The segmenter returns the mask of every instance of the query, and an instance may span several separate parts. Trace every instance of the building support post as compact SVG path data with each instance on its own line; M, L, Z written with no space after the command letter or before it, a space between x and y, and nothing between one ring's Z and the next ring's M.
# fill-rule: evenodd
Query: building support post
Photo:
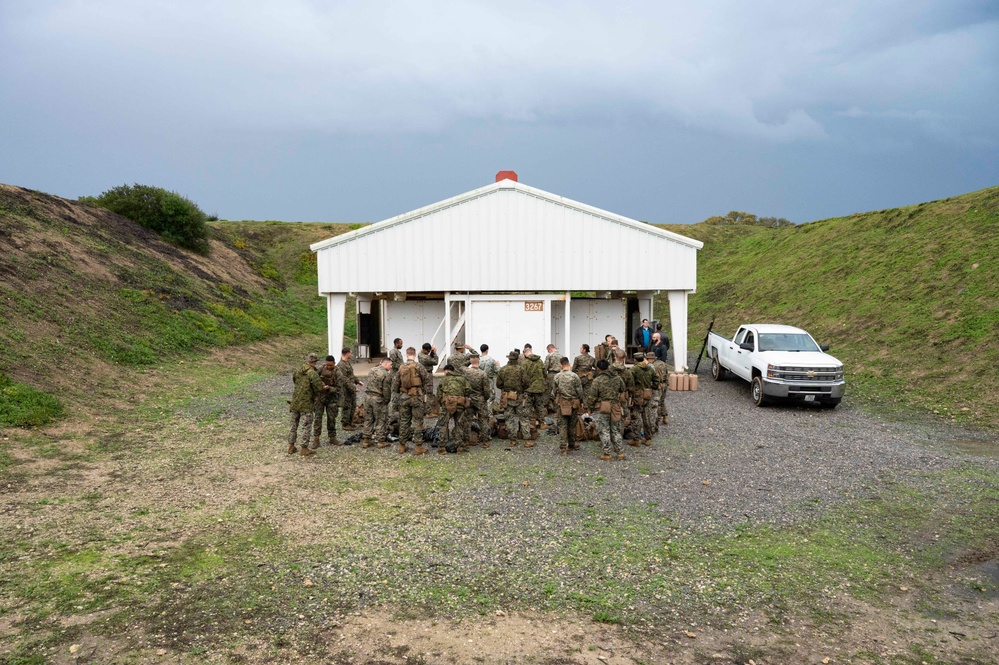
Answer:
M564 318L564 343L565 347L562 351L562 355L570 359L570 363L574 356L575 352L572 348L570 333L571 333L571 292L567 290L565 295Z
M687 312L688 291L682 290L668 290L668 297L670 308L670 317L672 337L672 347L674 354L674 365L677 372L684 372L687 367L687 329L688 325Z
M451 353L451 309L452 303L450 297L450 292L444 292L444 299L445 317L444 332L445 334L443 348L439 350L439 367L443 367Z
M331 355L339 359L343 344L345 321L345 315L346 293L327 293L328 355Z

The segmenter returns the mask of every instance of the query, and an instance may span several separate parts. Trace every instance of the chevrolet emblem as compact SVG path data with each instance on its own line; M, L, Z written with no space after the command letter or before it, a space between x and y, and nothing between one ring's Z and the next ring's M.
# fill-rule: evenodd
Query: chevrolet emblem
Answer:
M812 378L815 376L815 372L813 371L808 371L807 374L808 377Z

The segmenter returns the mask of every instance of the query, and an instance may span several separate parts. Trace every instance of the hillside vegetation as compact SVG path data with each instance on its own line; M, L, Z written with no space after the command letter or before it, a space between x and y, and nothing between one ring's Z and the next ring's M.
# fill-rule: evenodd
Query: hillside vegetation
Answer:
M967 194L908 207L856 214L787 228L697 225L665 227L706 243L698 259L698 292L690 298L690 346L699 351L708 323L715 318L715 331L730 337L741 322L788 323L806 328L847 366L849 384L848 395L928 409L946 418L996 427L999 423L999 391L996 369L999 359L999 186Z
M178 248L130 220L103 209L20 188L0 185L0 376L4 376L4 396L30 394L32 404L41 401L29 388L56 395L66 404L88 404L116 379L122 367L140 367L158 362L162 356L181 354L203 348L239 344L275 335L319 334L325 331L325 305L316 293L315 263L307 244L349 229L346 225L266 223L210 223L210 257Z
M937 201L783 228L702 224L666 227L706 242L699 256L698 292L690 299L690 349L698 351L708 324L715 317L715 330L728 336L745 321L789 323L808 329L846 364L849 381L848 399L926 409L949 419L993 427L999 426L999 396L995 368L999 362L999 187ZM20 188L0 185L0 373L6 394L31 395L24 402L36 421L48 402L35 389L61 397L66 406L85 404L116 380L122 367L144 367L165 356L262 339L271 335L325 334L325 306L316 295L315 259L308 244L351 229L348 225L269 222L210 222L211 254L207 258L164 242L155 233L108 211Z

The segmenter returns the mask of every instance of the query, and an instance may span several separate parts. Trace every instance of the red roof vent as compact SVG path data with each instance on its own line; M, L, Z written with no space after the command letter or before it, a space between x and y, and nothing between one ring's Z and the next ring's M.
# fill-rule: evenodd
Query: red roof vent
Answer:
M496 175L496 182L499 182L503 180L511 180L518 183L518 176L516 172L511 170L506 170L504 171L499 171Z

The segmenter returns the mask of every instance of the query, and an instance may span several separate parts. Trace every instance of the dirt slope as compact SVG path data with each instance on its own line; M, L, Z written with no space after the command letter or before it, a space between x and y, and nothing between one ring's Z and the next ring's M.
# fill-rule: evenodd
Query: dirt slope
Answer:
M79 403L113 382L120 366L154 365L162 355L260 339L274 334L319 333L324 323L322 300L315 296L315 272L298 270L301 262L287 259L311 256L307 244L347 229L336 225L259 223L249 232L246 224L212 225L211 254L203 257L162 241L156 234L112 212L18 187L0 186L0 374ZM281 251L278 261L271 255Z

